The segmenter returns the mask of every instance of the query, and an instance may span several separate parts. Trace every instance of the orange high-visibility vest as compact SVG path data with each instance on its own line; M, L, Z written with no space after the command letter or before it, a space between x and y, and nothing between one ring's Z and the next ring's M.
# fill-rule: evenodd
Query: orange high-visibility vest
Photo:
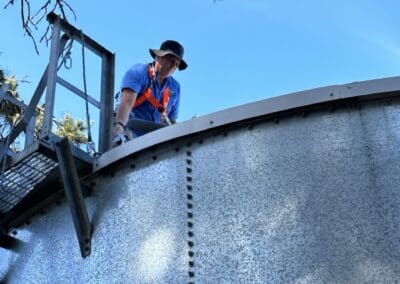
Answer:
M163 103L161 104L152 94L151 81L154 80L155 76L154 70L149 65L148 74L149 72L150 83L148 87L143 94L143 95L138 98L135 102L132 108L138 107L140 105L145 101L147 100L148 101L159 111L166 114L170 96L170 91L169 87L166 88L163 93Z

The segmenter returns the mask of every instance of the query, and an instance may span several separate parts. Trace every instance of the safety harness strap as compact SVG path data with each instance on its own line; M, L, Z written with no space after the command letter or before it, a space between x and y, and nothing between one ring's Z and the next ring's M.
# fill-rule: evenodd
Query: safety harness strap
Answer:
M168 109L167 108L169 101L170 93L170 89L166 88L163 93L163 104L161 104L152 94L152 90L150 86L144 93L143 95L138 98L135 102L133 108L137 107L147 100L148 101L158 110L161 112Z
M138 98L135 102L133 108L137 107L146 101L146 100L150 102L155 108L161 112L167 111L167 107L169 102L170 95L170 91L169 87L166 88L163 93L163 104L162 104L152 95L152 91L151 84L149 86L143 94L143 95ZM150 81L154 79L154 75L151 69L153 68L149 67L149 73Z

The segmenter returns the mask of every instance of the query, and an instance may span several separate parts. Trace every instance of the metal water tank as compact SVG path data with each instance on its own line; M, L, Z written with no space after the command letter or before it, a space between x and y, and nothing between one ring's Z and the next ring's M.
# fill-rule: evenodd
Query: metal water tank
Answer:
M85 259L81 257L67 203L50 206L44 215L32 219L30 224L16 229L18 238L25 244L17 251L0 249L0 274L12 283L231 283L395 283L400 281L400 78L396 77L320 88L273 98L241 106L200 117L158 130L122 145L100 156L94 166L94 173L83 181L93 188L93 194L85 200L93 228L91 255Z

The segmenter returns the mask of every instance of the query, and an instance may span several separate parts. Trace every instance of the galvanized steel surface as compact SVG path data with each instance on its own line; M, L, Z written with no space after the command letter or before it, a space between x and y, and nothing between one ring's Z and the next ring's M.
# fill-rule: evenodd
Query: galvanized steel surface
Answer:
M252 130L245 130L229 133L227 137L208 140L193 149L193 187L195 208L194 235L196 239L195 245L196 280L200 283L328 283L392 283L400 281L400 151L400 115L399 106L376 106L364 107L361 111L344 109L331 113L315 113L306 118L293 117L279 122L255 126Z
M81 258L71 218L66 204L54 206L43 216L37 217L31 224L17 230L17 237L26 242L19 253L0 249L0 276L6 274L11 283L37 282L44 283L64 282L115 283L293 283L391 283L400 281L400 162L400 99L394 97L390 104L381 100L361 103L361 109L345 105L331 112L323 109L309 113L305 116L295 115L283 117L275 121L261 121L248 127L240 126L206 132L194 137L180 140L170 145L164 144L114 164L86 182L95 184L94 196L85 199L93 225L92 254L86 259Z
M81 256L68 205L64 203L59 206L54 205L45 215L37 217L31 224L17 230L17 237L25 242L18 252L0 249L0 278L6 275L10 283L181 283L187 282L186 215L186 198L182 184L185 180L184 172L180 171L186 161L172 150L168 157L159 157L159 161L146 161L132 169L133 163L121 165L114 176L106 175L95 180L97 190L92 197L85 199L93 226L92 247L91 255L83 260Z

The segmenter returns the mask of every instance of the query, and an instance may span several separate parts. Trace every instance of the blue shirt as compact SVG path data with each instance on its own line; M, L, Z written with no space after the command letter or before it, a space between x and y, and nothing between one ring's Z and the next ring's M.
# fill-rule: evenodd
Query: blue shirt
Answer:
M147 64L134 64L125 74L122 80L121 87L121 91L125 88L131 89L138 94L137 99L144 94L145 90L150 86L150 79L148 71L149 67ZM163 93L166 88L170 88L170 96L167 111L168 116L170 120L176 120L178 116L180 97L180 84L171 76L166 79L166 81L161 88L157 82L153 82L152 87L152 94L162 105L163 99ZM142 104L131 110L130 119L135 117L158 123L162 123L161 114L149 101L145 100Z

